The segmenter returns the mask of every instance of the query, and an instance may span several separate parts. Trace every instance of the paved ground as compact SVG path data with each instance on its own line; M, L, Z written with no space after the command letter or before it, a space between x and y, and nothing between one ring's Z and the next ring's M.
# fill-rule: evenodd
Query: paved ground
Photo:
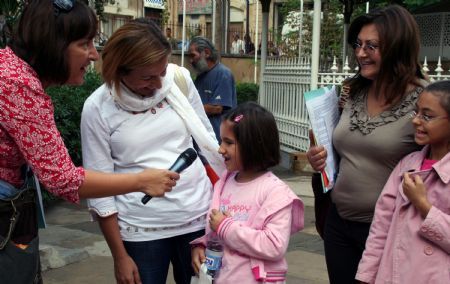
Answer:
M75 205L60 201L52 203L46 210L48 228L40 231L41 247L41 258L44 271L43 273L44 283L49 284L72 284L87 283L104 284L115 283L113 268L113 263L109 249L96 223L90 221L89 215L84 205ZM324 258L322 241L315 231L314 224L313 200L309 177L298 175L286 170L276 169L276 174L289 184L294 191L302 198L305 204L305 230L292 236L287 254L287 258L289 266L287 283L309 284L311 283L324 284L328 282ZM166 283L170 284L175 283L171 277Z

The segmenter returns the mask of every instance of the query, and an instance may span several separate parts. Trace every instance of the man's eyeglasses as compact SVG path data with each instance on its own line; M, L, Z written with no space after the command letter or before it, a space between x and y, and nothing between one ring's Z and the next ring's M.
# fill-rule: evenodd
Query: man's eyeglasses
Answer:
M426 123L427 123L434 120L441 119L447 119L450 117L446 116L431 116L424 114L420 114L416 111L413 111L412 114L412 118L417 118Z
M53 3L55 10L55 14L57 17L60 13L61 12L67 12L71 11L74 5L74 2L77 0L54 0Z
M362 48L365 52L374 53L378 48L379 50L379 46L372 43L367 43L364 45L358 42L356 42L352 44L352 48L356 51L360 50Z

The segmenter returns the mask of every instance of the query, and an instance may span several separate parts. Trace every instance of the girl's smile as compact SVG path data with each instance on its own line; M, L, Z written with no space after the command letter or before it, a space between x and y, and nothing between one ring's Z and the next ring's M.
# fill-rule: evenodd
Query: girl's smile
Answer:
M442 106L440 101L440 97L430 92L424 91L420 96L416 106L417 108L412 121L415 128L415 140L417 144L422 145L430 144L431 159L439 160L443 153L447 153L450 141L450 125L449 116L446 111Z
M240 160L240 154L238 145L233 131L234 123L228 120L226 120L221 123L220 130L222 140L221 144L219 148L219 153L223 156L226 168L230 172L234 171L238 171L242 170L242 164Z

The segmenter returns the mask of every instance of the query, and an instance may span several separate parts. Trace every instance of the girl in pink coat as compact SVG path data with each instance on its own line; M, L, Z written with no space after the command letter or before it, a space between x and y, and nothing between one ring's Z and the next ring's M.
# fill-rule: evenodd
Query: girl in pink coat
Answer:
M364 283L450 283L450 123L450 81L440 81L425 88L417 103L412 122L416 130L415 135L415 142L420 145L426 145L422 151L412 153L401 160L390 177L377 203L374 218L363 256L359 264L356 279Z
M238 106L224 116L220 129L222 141L219 152L224 158L227 170L215 186L213 198L208 216L209 224L206 229L206 235L192 242L192 264L197 273L205 259L206 236L213 231L223 243L224 253L220 270L214 281L215 284L228 283L244 283L248 284L265 282L278 283L285 283L287 264L285 257L289 241L290 235L299 231L303 228L304 218L304 209L302 201L297 197L287 185L270 172L267 168L277 165L280 159L279 139L277 127L273 115L255 102L248 102Z

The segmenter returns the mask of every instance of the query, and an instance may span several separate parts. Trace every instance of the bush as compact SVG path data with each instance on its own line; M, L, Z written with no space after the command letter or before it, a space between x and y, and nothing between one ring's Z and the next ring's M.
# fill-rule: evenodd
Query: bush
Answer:
M239 104L248 101L257 101L258 99L258 95L259 87L257 84L251 83L238 83L236 84L237 98L237 103Z
M70 155L75 165L79 166L82 165L81 140L80 133L80 128L81 112L85 101L88 96L103 83L101 77L94 69L90 69L86 74L84 84L80 86L68 86L50 87L46 89L46 93L51 96L54 107L54 113L55 121ZM50 193L41 185L43 198L44 207L47 207L52 200L59 199Z
M80 127L81 112L85 101L87 97L103 83L100 75L94 69L90 69L86 74L84 84L80 86L67 86L51 87L46 90L47 94L51 96L54 106L55 114L54 112L55 121L71 157L75 165L80 166L82 162L81 146Z

